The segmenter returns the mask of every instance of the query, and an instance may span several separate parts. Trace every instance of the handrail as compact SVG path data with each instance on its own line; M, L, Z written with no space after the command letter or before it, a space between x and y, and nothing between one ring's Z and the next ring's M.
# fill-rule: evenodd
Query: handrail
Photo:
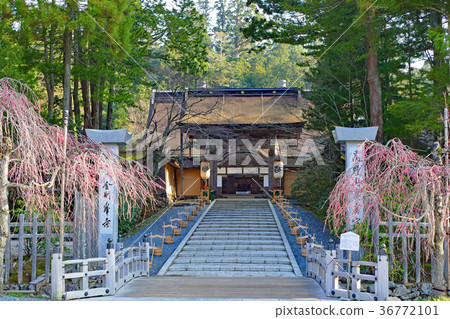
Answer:
M337 258L336 250L326 250L315 244L307 242L306 246L307 276L315 279L321 286L324 290L327 296L350 298L357 300L376 300L384 301L387 299L389 290L388 285L388 265L387 256L384 249L381 250L376 262L360 261L352 261L347 259ZM367 293L361 291L361 280L374 282L375 286L375 293ZM374 275L364 274L360 274L360 266L374 267ZM339 285L339 278L347 279L351 284L348 290L342 289ZM346 272L341 264L345 264L349 265L350 262L351 267Z
M98 296L113 295L125 284L137 277L149 275L150 246L145 235L142 247L141 245L124 248L116 252L112 244L112 240L109 240L105 258L94 258L70 260L63 261L62 256L59 251L59 246L55 246L52 258L52 269L51 273L52 277L52 299L57 300L67 300ZM66 291L66 279L78 283L79 289L72 291ZM76 272L66 272L66 266L80 264L80 270ZM89 270L89 264L99 263L95 270ZM95 280L95 287L91 287L90 281Z

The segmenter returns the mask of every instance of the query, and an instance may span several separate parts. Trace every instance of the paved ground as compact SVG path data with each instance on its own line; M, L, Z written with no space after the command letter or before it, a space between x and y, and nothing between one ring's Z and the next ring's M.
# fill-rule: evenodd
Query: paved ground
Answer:
M268 200L262 199L218 199L208 210L185 240L164 265L158 275L173 276L203 276L246 277L251 276L262 277L272 276L279 277L289 277L302 276L275 212L271 208Z
M138 300L142 301L151 300L305 300L332 300L324 295L323 291L317 283L312 279L304 277L295 277L291 278L279 277L189 277L164 276L155 276L157 277L138 278L129 283L119 290L115 296L87 299L84 300L112 300L119 301Z

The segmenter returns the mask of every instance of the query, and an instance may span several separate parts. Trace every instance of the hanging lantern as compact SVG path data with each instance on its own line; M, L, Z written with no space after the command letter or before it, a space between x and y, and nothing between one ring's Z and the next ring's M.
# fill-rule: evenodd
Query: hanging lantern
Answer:
M280 180L283 176L283 162L281 160L278 160L274 161L273 171L274 175L274 178L279 178Z
M211 166L209 162L201 162L201 166L200 171L202 180L203 179L208 179L210 178L210 174Z

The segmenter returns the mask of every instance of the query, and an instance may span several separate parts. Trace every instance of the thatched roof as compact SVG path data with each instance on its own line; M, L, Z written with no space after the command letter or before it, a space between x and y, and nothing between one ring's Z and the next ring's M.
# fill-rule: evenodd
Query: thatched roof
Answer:
M296 123L304 121L302 111L312 106L310 102L301 97L300 91L296 88L234 89L227 88L227 89L192 89L185 92L177 92L157 91L155 95L155 104L159 103L171 105L176 103L186 108L186 115L183 123L208 124L259 124Z

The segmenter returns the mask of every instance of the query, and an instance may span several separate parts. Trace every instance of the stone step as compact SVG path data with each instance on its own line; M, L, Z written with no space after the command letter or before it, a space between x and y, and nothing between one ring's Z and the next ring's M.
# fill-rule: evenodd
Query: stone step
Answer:
M180 257L210 257L214 256L235 257L268 257L266 258L275 257L288 257L286 251L262 251L243 250L239 251L225 250L211 250L197 251L193 250L189 251L183 250L177 255Z
M193 234L193 236L246 236L275 236L279 239L279 232L274 230L272 231L235 231L237 230L229 231L224 230L222 231L202 231L196 230Z
M291 265L279 264L261 264L239 263L206 263L184 264L177 264L170 265L169 271L239 271L237 272L246 271L256 271L261 272L265 271L274 272L280 272L278 271L286 272L293 271Z
M245 227L237 225L235 226L221 225L223 226L215 225L205 226L200 224L197 229L198 230L202 230L213 231L217 230L222 231L226 230L235 231L277 231L277 230L276 226L271 227L263 226L257 227L259 226L251 226Z
M290 265L290 260L286 257L267 257L233 256L181 256L175 259L174 264L181 263L181 264L198 263L225 263L229 264L234 263L240 263L263 264L285 264Z
M277 227L275 223L272 224L268 223L261 223L257 224L253 223L206 223L202 224L201 223L201 228L228 228L232 229L237 228L255 228L259 229L263 228L274 229L278 229L275 227Z
M271 224L276 222L273 218L262 217L264 218L249 218L251 217L238 219L236 218L227 218L221 217L219 218L203 218L202 223L234 223L271 223Z
M212 211L208 212L207 216L223 216L225 217L230 216L234 217L249 216L256 216L273 217L273 216L272 212L236 212L232 213L228 212L210 212Z
M249 271L245 272L229 271L173 271L169 270L169 271L165 273L165 276L182 276L205 277L295 277L295 274L292 272L265 272Z
M295 277L294 270L280 234L277 222L266 200L259 200L255 201L249 200L224 201L218 200L204 217L182 249L173 260L164 275L171 276L222 276L245 277L250 276L263 277L267 276L288 277Z
M250 245L283 245L283 241L280 239L276 240L276 239L271 240L269 239L261 239L257 240L253 239L249 240L237 239L201 239L190 239L188 244L191 245L243 245L241 244Z
M253 240L280 240L280 236L272 235L262 235L258 234L248 235L237 235L229 234L223 235L217 234L215 235L207 233L198 235L195 233L191 236L190 240L240 240L244 241Z
M283 251L285 250L284 245L248 245L244 244L234 245L193 245L189 244L189 240L186 245L186 246L182 249L187 251L190 250L198 251L207 250L260 250L279 251Z
M246 219L240 220L228 219L224 219L220 218L222 219L213 219L207 220L203 219L201 224L226 224L230 225L239 224L268 224L275 225L276 223L274 219L270 220L266 219L260 220L250 220Z
M237 222L247 222L245 223L252 222L272 222L276 221L272 218L262 217L261 218L257 217L234 218L222 217L216 217L218 218L212 217L205 218L207 217L205 217L202 222L232 222L236 223Z
M210 229L217 228L221 229L225 228L234 229L244 228L253 229L262 229L266 228L272 230L276 230L278 229L276 225L276 224L271 225L265 224L256 225L252 224L238 224L232 225L224 223L222 224L214 224L210 223L212 224L200 224L197 229Z

